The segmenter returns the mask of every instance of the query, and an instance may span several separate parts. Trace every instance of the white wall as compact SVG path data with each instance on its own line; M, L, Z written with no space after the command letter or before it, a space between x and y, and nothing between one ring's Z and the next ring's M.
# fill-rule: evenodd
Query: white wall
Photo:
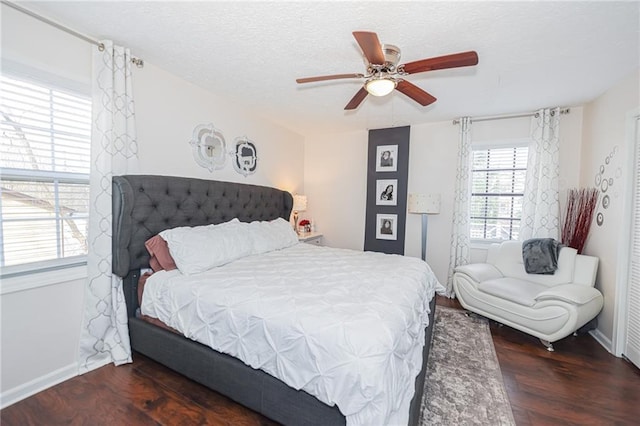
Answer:
M303 137L248 113L232 101L220 98L147 62L143 69L134 68L134 90L140 159L140 173L176 175L273 186L293 192L303 192L304 146ZM3 280L0 298L1 314L1 337L0 404L4 406L77 374L77 352L80 333L86 268L65 271L44 287L39 277ZM3 63L21 71L55 74L80 87L90 87L92 45L1 5L2 47L1 51ZM255 143L259 159L256 173L246 178L235 171L229 161L223 170L211 172L197 165L193 159L189 142L196 125L212 123L226 138L227 146L231 147L235 137L246 136ZM19 290L23 281L29 281L28 290Z
M6 60L10 61L9 65L16 63L32 69L37 73L46 72L64 79L72 84L83 86L86 90L90 90L91 74L91 56L92 46L88 43L27 16L3 4L0 8L1 16L1 53L3 70L7 64Z
M308 197L309 208L305 216L314 218L328 245L347 248L362 249L364 242L364 223L366 200L366 188L368 132L308 136L305 142L305 192ZM448 270L458 143L458 126L448 122L411 125L408 188L408 193L440 193L442 197L441 213L428 217L427 260L442 284L446 282ZM566 189L579 186L579 157L582 132L582 107L571 108L570 114L561 116L560 144L561 178L561 208L563 208ZM472 139L477 142L498 141L529 138L531 118L475 122L472 127ZM421 257L421 215L407 214L407 222L405 242L405 255ZM484 249L475 247L472 251L472 261L483 261L486 254Z
M305 194L308 200L307 211L300 214L301 218L313 219L319 232L324 234L324 245L359 250L364 248L364 225L366 194L366 175L367 171L366 160L368 133L363 131L319 136L307 136L305 143L305 177Z
M0 285L1 329L0 395L2 407L76 374L77 370L77 350L79 341L84 279L86 267L69 269L63 273L35 275L24 279L4 279ZM69 84L77 88L86 90L90 87L91 57L91 46L85 42L26 16L2 4L0 11L2 39L1 51L3 72L12 71L24 73L37 78L55 76L56 83ZM48 286L19 291L9 291L13 289L28 288L35 284Z
M147 62L144 69L134 69L134 93L136 105L136 123L140 155L140 173L173 175L238 182L277 187L292 192L303 192L304 138L300 135L251 115L231 100L224 99L163 70ZM228 150L234 146L234 138L245 136L254 142L257 150L258 164L255 174L245 177L235 171L229 158L223 169L211 172L195 163L189 142L195 127L201 124L211 124L223 134Z
M454 126L451 122L441 122L437 123L411 126L408 184L408 193L441 193L441 202L440 215L429 215L426 254L428 262L441 283L446 283L449 259L449 253L453 207L453 196L455 184L458 135L458 126ZM416 257L421 257L421 232L422 228L421 215L407 214L407 224L405 238L405 255Z
M601 193L598 211L603 213L604 221L601 227L594 223L583 253L596 256L600 258L596 286L604 294L604 307L598 318L598 327L596 335L603 345L613 352L611 344L614 333L615 303L617 295L617 275L616 270L618 263L625 253L619 253L619 240L628 238L629 230L621 227L623 215L623 189L629 182L627 162L628 146L625 133L626 127L626 113L640 106L640 71L636 71L584 107L583 148L581 163L580 183L584 187L595 187L595 176L604 168L604 177L613 179L614 184L606 188L606 193ZM607 209L602 208L601 200L604 195L609 195L611 202Z
M25 284L32 285L35 280L40 287L26 289L18 283L18 279L2 280L1 309L0 319L1 323L1 406L3 407L69 378L77 375L77 357L84 298L84 285L86 281L86 267L76 268L21 277ZM10 285L23 289L16 291L6 288Z

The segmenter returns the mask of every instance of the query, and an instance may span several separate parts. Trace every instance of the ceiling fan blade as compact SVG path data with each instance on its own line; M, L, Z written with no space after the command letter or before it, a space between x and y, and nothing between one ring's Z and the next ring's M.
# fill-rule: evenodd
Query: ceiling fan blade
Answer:
M385 59L381 44L376 33L375 32L355 31L353 35L360 47L369 63L377 65L384 65Z
M478 61L478 54L474 51L469 51L460 53L425 59L407 63L402 66L403 70L408 74L418 73L427 71L452 68L477 65Z
M363 86L349 102L345 107L344 109L347 110L352 110L357 108L367 96L368 94L367 90Z
M423 90L417 86L405 80L400 80L396 86L396 90L397 90L414 100L423 106L429 105L433 103L437 100L435 97Z
M340 79L355 78L361 78L365 75L357 73L351 74L341 74L321 76L304 78L299 78L295 81L300 84L305 83L321 81Z

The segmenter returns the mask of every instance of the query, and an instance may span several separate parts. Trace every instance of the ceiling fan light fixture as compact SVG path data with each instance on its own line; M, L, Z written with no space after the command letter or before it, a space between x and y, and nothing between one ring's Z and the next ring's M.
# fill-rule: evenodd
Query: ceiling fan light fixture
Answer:
M369 94L380 97L385 96L391 93L396 87L397 83L395 79L387 78L377 78L369 80L365 83L365 88Z
M353 31L353 35L362 53L366 71L362 74L357 73L329 75L296 79L296 83L307 83L331 80L353 78L363 79L364 83L343 109L346 110L356 110L369 95L380 97L390 94L394 89L421 105L425 107L432 104L437 100L434 96L407 80L404 76L430 71L478 65L478 54L474 51L469 51L418 60L399 65L401 51L399 47L388 44L381 44L376 32L367 31Z

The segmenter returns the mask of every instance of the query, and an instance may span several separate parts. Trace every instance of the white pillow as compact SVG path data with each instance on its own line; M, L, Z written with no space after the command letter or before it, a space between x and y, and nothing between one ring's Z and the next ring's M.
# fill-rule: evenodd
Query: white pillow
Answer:
M270 221L242 223L237 218L223 224L194 227L181 227L163 231L159 235L167 242L170 253L181 273L188 275L196 274L253 254L260 254L288 247L298 243L298 238L289 222L281 218Z
M194 227L181 227L163 231L159 235L166 240L171 254L180 272L186 275L196 274L227 263L245 256L252 254L252 242L247 224L239 222L237 218L223 224Z
M290 223L282 218L278 218L272 221L255 221L250 223L248 227L252 243L252 254L260 254L288 247L298 243L298 238Z

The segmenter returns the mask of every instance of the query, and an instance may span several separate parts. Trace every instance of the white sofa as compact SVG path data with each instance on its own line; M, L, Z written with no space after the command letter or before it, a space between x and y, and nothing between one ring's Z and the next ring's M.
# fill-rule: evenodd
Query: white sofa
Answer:
M598 263L598 258L590 256L578 255L575 249L567 247L560 248L558 260L558 268L553 275L527 274L525 270L522 255L522 242L510 241L490 245L486 262L455 267L453 279L454 290L462 306L466 309L539 338L549 351L553 351L552 343L573 333L596 316L603 307L603 296L594 286Z

